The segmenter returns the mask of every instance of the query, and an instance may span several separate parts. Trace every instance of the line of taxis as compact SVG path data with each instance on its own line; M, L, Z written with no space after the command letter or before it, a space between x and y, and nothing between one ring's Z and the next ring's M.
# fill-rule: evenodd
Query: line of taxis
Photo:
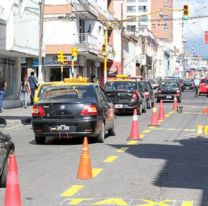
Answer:
M67 138L75 138L87 136L89 138L94 138L99 142L104 142L105 137L108 135L115 135L115 124L116 114L120 112L132 112L136 107L141 115L147 108L151 108L153 101L147 101L150 95L141 90L141 86L137 78L132 79L124 75L120 75L115 78L108 81L104 88L97 83L88 82L88 79L83 77L73 78L67 78L63 80L65 81L42 83L35 92L34 103L32 113L32 126L37 144L44 144L46 140L46 137Z

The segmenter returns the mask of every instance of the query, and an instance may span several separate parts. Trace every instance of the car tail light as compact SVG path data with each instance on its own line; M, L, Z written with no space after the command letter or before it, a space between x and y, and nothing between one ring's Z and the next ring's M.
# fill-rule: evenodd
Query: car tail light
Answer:
M161 90L159 90L158 89L157 94L161 94Z
M177 88L176 93L180 93L180 90L178 89Z
M135 100L133 101L138 100L139 96L137 91L136 90L133 94L132 99Z
M42 117L47 115L46 114L46 113L42 106L33 106L32 112L32 116Z
M85 105L80 114L80 115L85 116L92 116L97 115L97 109L95 105Z

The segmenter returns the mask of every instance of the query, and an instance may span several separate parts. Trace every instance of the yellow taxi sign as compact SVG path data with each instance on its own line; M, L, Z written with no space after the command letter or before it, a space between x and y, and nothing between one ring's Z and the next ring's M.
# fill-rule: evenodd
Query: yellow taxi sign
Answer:
M88 82L88 78L86 77L80 77L76 78L65 78L64 81L66 83L87 83Z
M129 78L129 75L123 74L119 74L115 76L118 78Z

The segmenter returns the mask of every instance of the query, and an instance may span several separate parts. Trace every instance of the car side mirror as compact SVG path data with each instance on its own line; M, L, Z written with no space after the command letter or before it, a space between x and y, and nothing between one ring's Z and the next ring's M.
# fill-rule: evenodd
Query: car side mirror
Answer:
M0 118L0 128L2 128L6 126L7 125L7 121L3 118Z

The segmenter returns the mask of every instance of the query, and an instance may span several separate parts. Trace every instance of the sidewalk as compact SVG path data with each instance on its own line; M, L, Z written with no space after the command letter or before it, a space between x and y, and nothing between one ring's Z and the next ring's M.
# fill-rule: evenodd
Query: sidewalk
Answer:
M31 124L32 115L31 117L32 110L32 106L29 106L25 109L21 107L16 108L4 109L2 113L0 113L0 117L5 118L7 122L7 127L6 125L5 129L10 128L14 126L16 127L26 125Z

